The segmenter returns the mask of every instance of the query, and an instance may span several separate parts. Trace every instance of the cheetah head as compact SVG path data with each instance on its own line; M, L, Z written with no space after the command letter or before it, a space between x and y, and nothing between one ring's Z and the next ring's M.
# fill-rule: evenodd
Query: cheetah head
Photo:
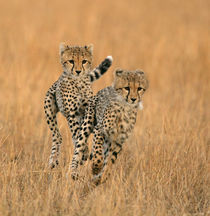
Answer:
M67 74L72 75L75 77L77 77L81 76L85 74L91 69L92 59L92 55L93 45L83 46L85 47L79 46L70 46L66 45L63 43L61 43L60 46L60 60L64 70Z
M135 106L139 105L140 109L142 105L141 103L142 97L145 91L147 90L148 86L148 81L146 77L144 72L140 70L133 71L129 71L120 69L117 69L115 72L115 76L114 83L113 85L118 94L120 95L122 99L126 101L126 102Z

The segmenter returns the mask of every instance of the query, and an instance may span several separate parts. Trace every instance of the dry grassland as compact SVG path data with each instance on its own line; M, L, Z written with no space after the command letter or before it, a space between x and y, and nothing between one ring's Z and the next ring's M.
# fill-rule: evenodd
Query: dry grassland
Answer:
M210 191L208 162L210 157L209 153L210 135L209 127L210 113L210 4L209 0L188 0L184 1L170 0L108 0L104 1L94 0L56 1L44 0L14 0L6 1L0 0L0 215L31 215L114 216L150 215L154 216L175 215L187 216L189 215L202 216L210 214L209 201ZM91 186L89 162L84 168L82 181L74 182L66 175L72 152L71 136L65 119L59 114L59 124L63 138L61 158L61 167L50 172L47 167L51 144L50 132L46 123L43 110L43 98L48 88L58 77L62 71L59 61L58 46L61 41L82 45L94 43L94 65L98 64L104 57L111 54L114 58L113 66L93 87L96 92L112 83L114 68L134 69L141 68L147 72L150 82L150 87L144 98L144 110L140 111L134 133L130 140L125 146L108 182L95 188Z

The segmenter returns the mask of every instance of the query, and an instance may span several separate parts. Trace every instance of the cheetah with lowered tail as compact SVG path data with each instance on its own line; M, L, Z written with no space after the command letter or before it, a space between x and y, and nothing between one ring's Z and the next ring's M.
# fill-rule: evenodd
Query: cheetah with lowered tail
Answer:
M96 107L94 112L90 109L89 116L95 114L95 118L96 124L93 133L94 135L93 140L92 151L90 157L92 161L92 167L93 179L96 184L104 181L107 177L108 171L117 158L122 149L123 145L126 141L133 130L136 120L138 108L142 109L142 97L144 93L148 87L148 81L146 77L144 72L139 70L133 71L128 71L120 69L115 70L115 77L114 81L113 86L108 87L98 92L94 99L92 107ZM82 146L84 142L87 142L88 133L85 137L85 128L82 128L79 136L77 145Z
M63 68L63 72L59 78L49 89L46 94L44 102L44 108L46 116L46 119L52 134L52 146L51 153L49 161L49 166L52 168L59 164L58 159L60 147L62 143L62 138L58 128L57 123L56 114L60 111L64 115L68 122L72 136L73 143L75 143L85 116L85 110L93 96L93 92L91 87L91 83L96 80L100 78L108 69L112 63L112 57L108 56L99 66L92 70L91 71L92 59L92 51L93 47L92 45L81 47L83 46L69 46L62 43L60 45L60 60ZM82 151L82 156L81 161L75 162L78 164L82 164L88 157L88 146L84 145ZM77 149L76 145L75 145L74 156L77 156ZM75 169L78 167L74 167Z

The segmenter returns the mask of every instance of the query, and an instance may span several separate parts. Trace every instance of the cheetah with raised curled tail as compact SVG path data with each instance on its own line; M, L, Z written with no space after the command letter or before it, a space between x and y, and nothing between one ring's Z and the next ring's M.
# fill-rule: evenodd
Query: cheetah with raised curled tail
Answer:
M44 108L46 116L47 122L52 133L52 148L50 157L49 162L50 167L53 168L58 164L58 158L59 154L60 146L62 142L62 138L58 128L57 123L56 114L60 111L66 118L72 134L72 138L74 145L78 135L82 124L84 120L85 110L93 96L93 92L91 87L91 83L96 80L100 78L108 69L112 63L112 57L108 56L99 66L92 70L91 68L92 62L92 51L93 47L92 45L81 47L83 46L69 46L62 43L60 45L60 60L63 68L63 72L59 78L49 89L46 94L44 102ZM77 166L71 166L75 169L77 168L78 164L82 164L88 157L88 148L86 144L82 149L82 157L80 158L77 157L77 146L73 146L75 147L73 160L72 164L77 164Z
M142 97L148 86L148 81L144 72L139 70L133 71L128 71L120 69L115 70L115 77L113 85L98 92L93 101L92 107L96 110L94 112L90 106L88 116L95 115L95 120L96 124L93 133L94 135L93 140L92 151L90 157L92 161L92 171L94 181L97 185L100 181L104 181L107 177L108 172L120 153L124 144L133 130L136 120L138 108L142 109ZM77 145L82 146L86 142L89 135L84 127L82 127L78 139Z

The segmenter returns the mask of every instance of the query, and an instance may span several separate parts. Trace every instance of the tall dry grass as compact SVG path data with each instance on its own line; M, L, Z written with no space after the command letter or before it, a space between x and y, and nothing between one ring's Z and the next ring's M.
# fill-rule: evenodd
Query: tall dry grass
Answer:
M168 0L129 0L111 0L101 1L97 0L57 1L14 0L6 1L1 0L0 5L0 191L0 215L108 215L210 215L209 202L209 140L210 47L210 4L208 0L188 0L184 1ZM59 124L63 137L63 143L61 157L61 166L52 172L47 169L48 158L50 153L51 141L49 130L45 121L43 110L43 98L48 88L58 77L62 70L59 61L58 48L60 41L66 41L72 44L84 45L90 43L94 43L94 65L98 64L104 57L111 54L114 58L114 63L111 70L93 85L94 92L111 84L113 78L112 71L117 67L128 69L142 68L149 75L150 87L144 98L144 110L140 112L133 136L125 146L108 182L95 188L90 185L90 171L89 162L83 169L84 180L79 182L74 182L66 175L72 152L71 136L65 119L59 114Z

